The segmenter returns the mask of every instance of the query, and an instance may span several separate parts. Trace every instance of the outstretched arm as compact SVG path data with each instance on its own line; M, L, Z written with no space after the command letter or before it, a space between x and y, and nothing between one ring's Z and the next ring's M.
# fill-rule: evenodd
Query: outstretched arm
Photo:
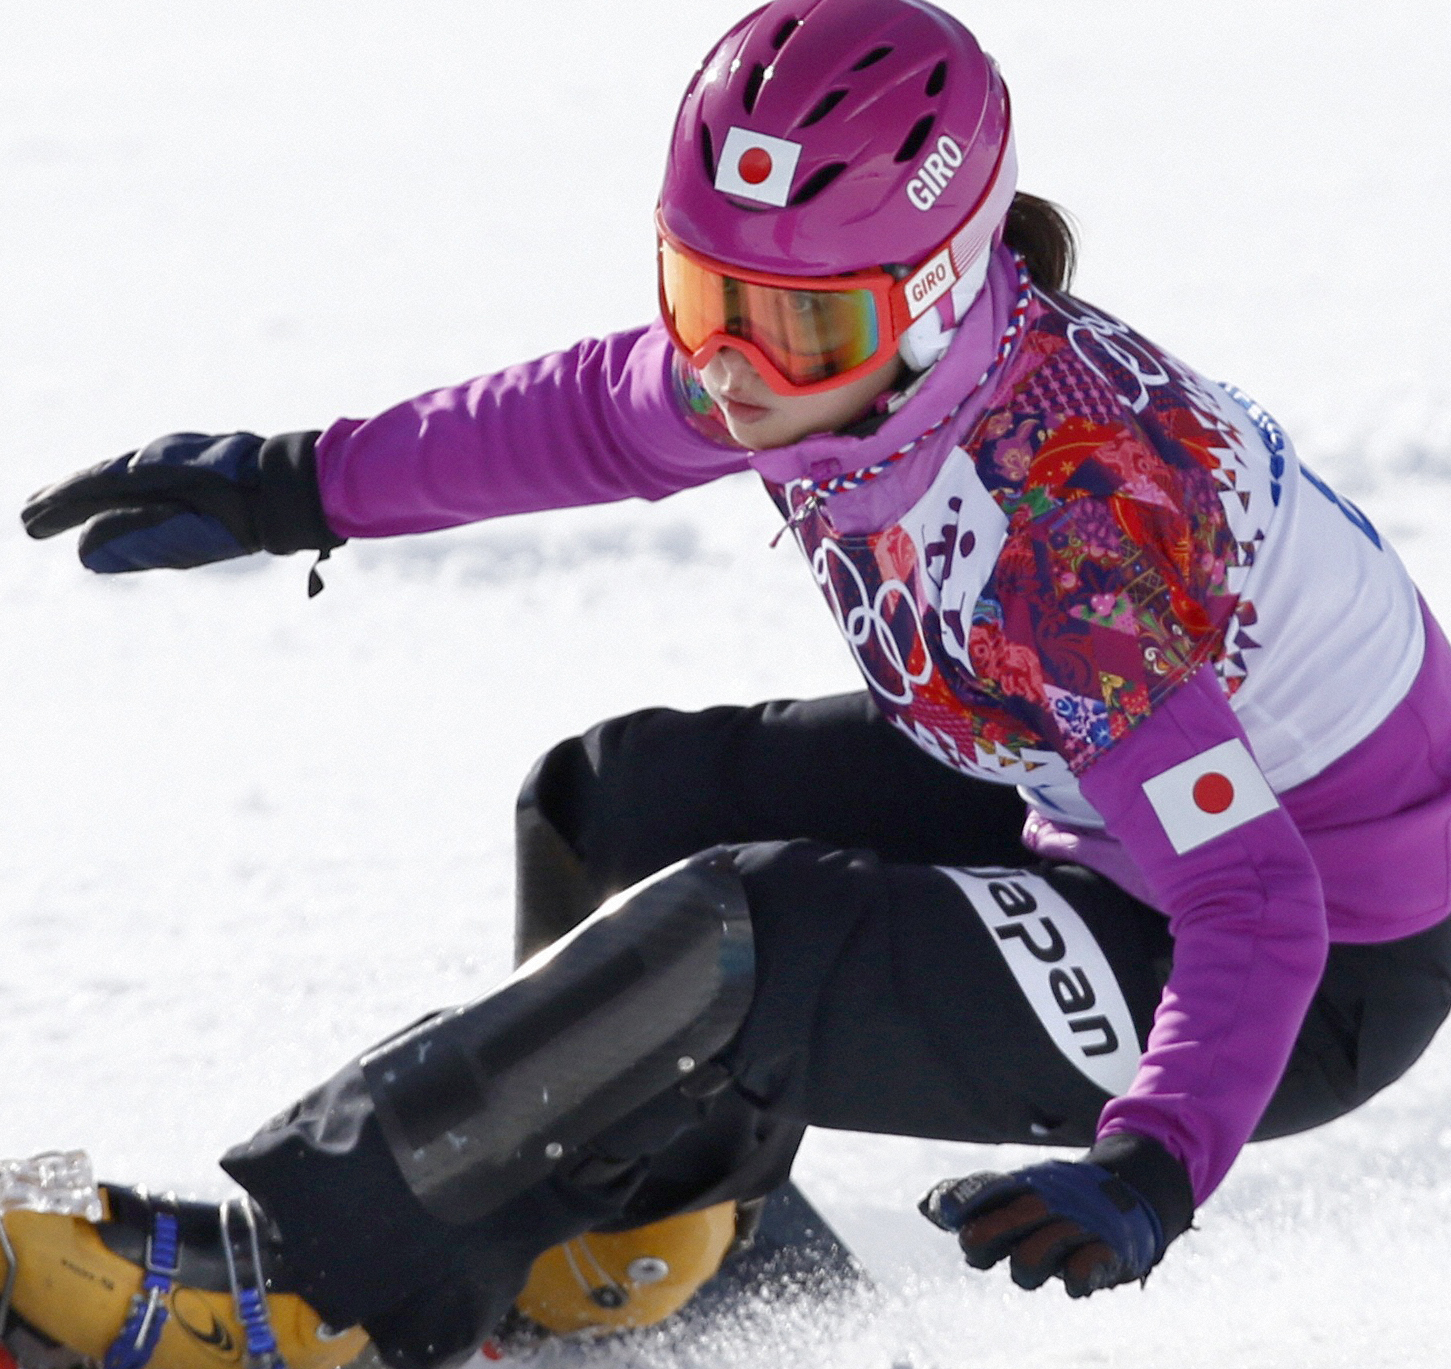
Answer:
M368 421L339 420L322 436L317 456L323 505L330 525L344 536L380 536L429 530L509 514L642 497L653 500L745 468L744 452L701 437L689 424L673 391L671 342L660 324L581 343L569 349L407 401Z
M519 512L642 497L655 499L745 468L744 453L701 436L688 422L674 390L671 344L659 324L604 338L403 402L370 421L340 419L324 433L291 433L265 440L253 434L174 434L52 485L33 496L21 516L30 535L41 538L84 524L79 553L85 566L102 573L203 564L260 551L330 550L349 537L419 532Z

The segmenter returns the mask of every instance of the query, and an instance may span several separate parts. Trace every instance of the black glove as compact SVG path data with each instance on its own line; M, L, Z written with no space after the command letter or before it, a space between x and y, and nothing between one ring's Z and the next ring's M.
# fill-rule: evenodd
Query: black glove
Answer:
M1014 1283L1034 1290L1055 1276L1062 1278L1070 1297L1083 1297L1103 1288L1146 1278L1172 1240L1189 1227L1193 1214L1193 1196L1185 1169L1158 1142L1126 1133L1098 1143L1081 1162L1050 1161L1007 1174L981 1173L937 1185L920 1203L924 1215L944 1229L955 1232L970 1266L986 1270L1007 1255Z
M284 554L303 549L329 551L346 540L334 535L324 519L314 462L317 432L295 432L267 439L248 433L213 436L178 432L161 438L140 450L73 475L32 495L21 515L30 536L43 539L86 522L77 550L84 566L102 574L166 567L186 568L262 551Z

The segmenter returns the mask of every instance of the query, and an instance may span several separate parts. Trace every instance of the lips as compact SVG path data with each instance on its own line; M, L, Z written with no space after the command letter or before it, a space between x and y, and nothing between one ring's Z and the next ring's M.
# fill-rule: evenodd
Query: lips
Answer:
M745 424L759 421L772 413L769 407L747 403L742 401L721 397L720 404L727 417L734 422Z

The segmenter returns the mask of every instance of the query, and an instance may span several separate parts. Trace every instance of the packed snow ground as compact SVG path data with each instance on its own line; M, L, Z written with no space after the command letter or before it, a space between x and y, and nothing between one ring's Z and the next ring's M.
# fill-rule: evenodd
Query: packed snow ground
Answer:
M81 573L68 543L28 544L13 515L33 487L171 429L283 431L371 413L406 395L645 318L652 308L650 215L674 104L696 61L744 0L495 1L255 0L244 6L2 0L0 56L0 828L0 1155L85 1146L107 1176L216 1195L215 1154L370 1041L426 1009L486 989L508 962L513 788L539 751L596 718L655 702L686 706L855 688L851 663L789 546L770 552L771 509L745 478L666 502L551 515L340 552L320 600L306 601L302 559L105 581ZM1451 12L1442 0L1295 5L955 1L1001 62L1015 94L1025 185L1066 203L1084 226L1080 292L1264 403L1296 434L1305 455L1389 532L1442 618L1451 614L1451 277L1444 244L1450 209ZM941 1365L1440 1366L1451 1331L1451 1033L1402 1082L1354 1117L1307 1137L1250 1151L1147 1287L1076 1303L964 1272L910 1204L937 1177L1021 1158L980 1148L823 1133L808 1138L799 1173L881 1274L888 1301L836 1320L777 1318L733 1343L680 1353L691 1364L881 1366L888 1346L916 1334Z

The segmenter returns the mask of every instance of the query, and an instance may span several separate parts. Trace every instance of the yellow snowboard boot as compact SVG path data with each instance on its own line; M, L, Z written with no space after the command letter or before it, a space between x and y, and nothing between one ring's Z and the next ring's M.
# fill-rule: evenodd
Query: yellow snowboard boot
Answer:
M0 1214L0 1309L6 1344L24 1368L53 1369L87 1360L114 1369L236 1369L249 1364L264 1369L283 1363L290 1369L334 1369L356 1358L367 1342L360 1329L332 1330L295 1293L266 1289L252 1210L244 1198L217 1205L159 1199L115 1186L100 1187L101 1221L52 1211L13 1210Z
M736 1235L736 1203L728 1202L696 1212L682 1214L642 1227L615 1233L588 1233L547 1251L537 1259L515 1309L528 1320L554 1334L607 1332L655 1325L680 1309L718 1270Z
M0 1183L0 1369L341 1369L368 1348L362 1329L330 1329L297 1293L267 1284L254 1208L242 1196L219 1205L177 1200L115 1185L92 1185L84 1156L73 1152L8 1163L47 1176L19 1197ZM515 1307L527 1341L541 1335L600 1334L654 1325L676 1312L715 1274L737 1235L736 1204L726 1203L627 1231L585 1234L541 1254ZM52 1182L58 1172L66 1172L67 1183Z

